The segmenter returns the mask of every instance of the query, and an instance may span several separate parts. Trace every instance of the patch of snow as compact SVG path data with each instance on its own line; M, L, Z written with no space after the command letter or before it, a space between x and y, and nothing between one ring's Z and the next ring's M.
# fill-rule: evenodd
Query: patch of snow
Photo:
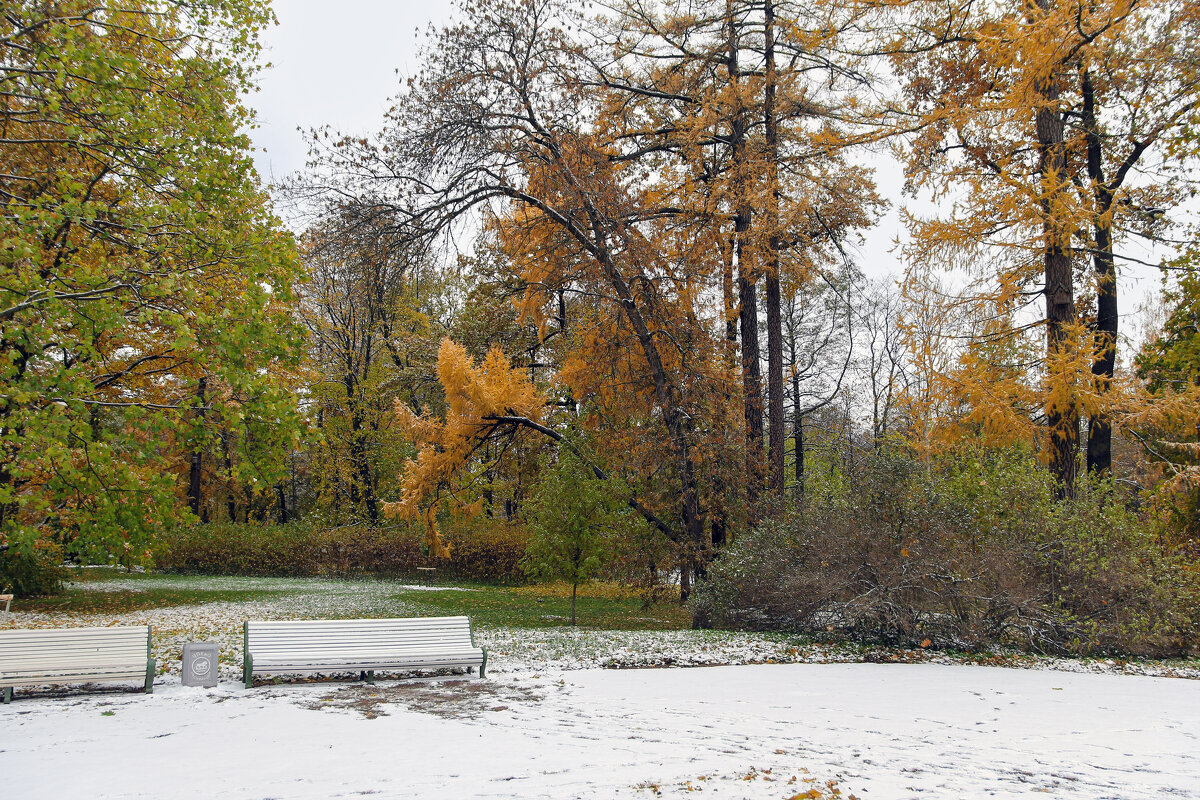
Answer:
M787 798L834 783L844 798L926 798L1200 798L1200 761L1193 756L1200 733L1200 681L937 665L793 664L682 670L585 670L512 673L483 681L385 682L378 684L297 683L246 690L228 682L212 690L186 688L165 677L152 695L72 693L65 697L21 697L0 709L0 769L8 796L34 800L68 797L157 798L197 793L228 798L308 800L373 795L391 798L681 798L699 792L751 800Z
M161 672L153 694L92 689L18 690L13 704L0 707L0 769L6 796L33 800L68 797L157 798L202 793L231 798L309 800L358 796L486 798L638 798L693 796L695 792L754 800L801 796L879 798L948 798L1004 797L1123 798L1200 798L1200 681L1136 675L1200 677L1195 663L1054 660L1011 654L990 659L1019 669L961 665L962 657L922 651L888 651L814 644L788 635L708 631L603 631L563 627L532 629L480 627L476 639L490 650L488 681L439 676L366 684L325 679L240 687L243 620L408 615L422 613L418 602L401 594L417 588L388 582L218 577L202 581L203 588L266 591L266 598L112 614L14 613L0 620L0 628L151 624ZM177 678L184 641L219 641L222 683L214 689L184 688ZM155 576L86 585L90 588L197 588L199 579ZM709 669L630 669L683 666ZM911 663L859 663L865 659Z

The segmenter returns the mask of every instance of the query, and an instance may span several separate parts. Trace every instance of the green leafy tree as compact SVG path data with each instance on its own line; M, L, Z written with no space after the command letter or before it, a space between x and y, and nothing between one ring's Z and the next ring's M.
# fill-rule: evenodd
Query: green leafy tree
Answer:
M1159 485L1160 494L1167 500L1166 521L1173 538L1194 548L1200 539L1200 273L1197 269L1200 251L1192 250L1174 262L1178 276L1162 291L1167 313L1160 331L1144 345L1135 362L1138 375L1145 383L1150 402L1142 403L1132 414L1134 435L1142 445Z
M528 504L530 529L533 536L526 557L526 569L532 576L569 582L572 586L570 625L576 625L576 603L578 586L593 578L604 565L610 553L610 533L618 523L625 503L608 482L596 477L590 467L565 448L559 451L555 462L546 469Z
M0 12L0 544L26 557L50 541L81 557L142 561L154 530L184 515L182 474L209 469L193 455L212 447L214 421L233 420L255 433L255 449L296 437L296 402L278 379L297 365L299 335L292 318L292 287L301 278L293 241L274 217L253 168L246 130L254 120L239 98L252 87L257 31L273 19L261 0L49 0L13 0Z

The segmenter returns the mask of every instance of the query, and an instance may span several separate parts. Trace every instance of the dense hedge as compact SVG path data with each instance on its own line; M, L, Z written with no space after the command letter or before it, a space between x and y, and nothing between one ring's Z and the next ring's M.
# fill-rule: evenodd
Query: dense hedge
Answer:
M42 542L30 552L22 552L12 549L0 552L0 593L14 593L19 597L39 596L57 594L61 589L67 572L61 565L63 560L61 548L48 542Z
M154 560L158 569L170 572L229 575L346 577L368 575L415 578L420 575L419 567L434 567L438 578L509 584L525 582L520 560L525 553L526 535L522 527L491 520L478 520L452 526L443 533L452 554L448 560L437 559L423 553L423 535L419 528L350 526L327 528L306 524L272 525L209 524L178 529L159 538Z
M1082 479L1075 498L1059 501L1048 473L1020 453L992 452L980 458L968 454L931 465L888 454L875 455L863 473L739 538L714 562L693 603L698 621L725 627L798 631L898 645L974 649L1003 645L1061 654L1183 655L1200 651L1200 571L1184 554L1172 552L1155 539L1148 524L1106 485Z

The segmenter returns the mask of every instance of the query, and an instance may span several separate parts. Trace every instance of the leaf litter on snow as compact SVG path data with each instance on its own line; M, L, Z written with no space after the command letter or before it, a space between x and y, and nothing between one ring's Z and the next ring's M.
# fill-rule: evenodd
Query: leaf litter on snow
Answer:
M475 641L489 650L489 673L505 673L606 668L610 669L719 666L780 663L854 663L858 662L972 664L1094 673L1130 674L1200 679L1200 666L1195 662L1172 662L1050 658L1012 652L961 655L920 649L870 648L847 644L822 644L788 634L693 630L637 631L597 630L564 626L534 629L479 626ZM0 629L129 625L151 625L154 630L154 650L160 673L178 675L184 642L211 641L219 644L222 679L239 679L243 647L242 623L247 619L273 620L401 616L420 616L429 613L416 602L397 598L398 593L432 589L445 591L454 587L425 587L373 579L350 580L252 577L204 577L154 575L76 584L87 591L144 590L148 588L254 591L268 596L242 601L219 601L118 613L16 612L0 616Z

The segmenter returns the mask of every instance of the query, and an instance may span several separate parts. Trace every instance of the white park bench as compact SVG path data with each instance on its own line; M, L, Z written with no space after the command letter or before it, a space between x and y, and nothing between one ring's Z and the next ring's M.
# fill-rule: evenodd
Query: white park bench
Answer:
M481 678L485 676L487 654L485 649L475 646L468 616L449 617L335 620L274 621L246 621L244 627L244 653L243 676L246 688L251 688L254 673L298 674L307 673L366 672L368 682L374 682L374 671L403 671L460 667L469 673L477 666Z
M156 660L151 656L151 630L149 626L113 627L0 630L0 685L3 689L3 702L10 703L14 687L55 684L135 680L143 683L146 693L152 692Z

